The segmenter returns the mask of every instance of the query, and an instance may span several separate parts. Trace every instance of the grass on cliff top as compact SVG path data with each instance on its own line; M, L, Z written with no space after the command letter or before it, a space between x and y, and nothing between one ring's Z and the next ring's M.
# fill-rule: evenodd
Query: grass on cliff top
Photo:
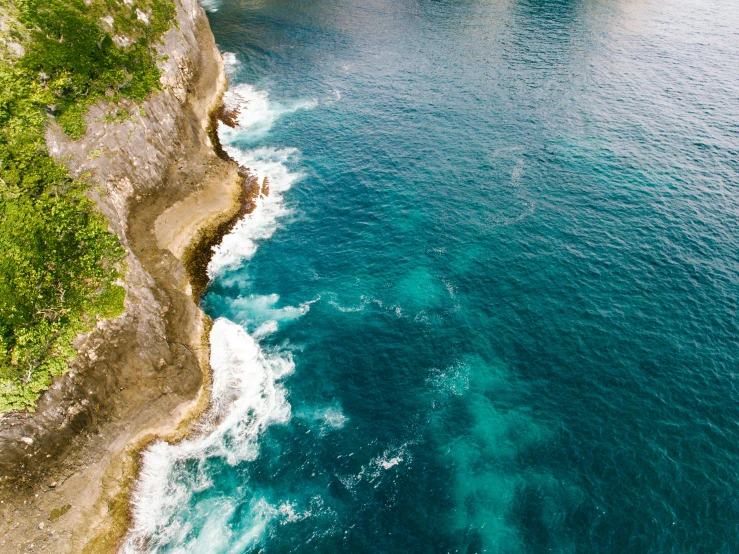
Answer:
M90 330L100 318L114 317L122 313L125 290L115 282L122 277L124 252L115 235L110 232L106 221L86 195L87 182L70 178L68 170L49 155L45 142L45 127L52 116L73 139L85 135L85 116L90 105L104 98L113 101L123 97L139 101L159 89L159 75L153 46L173 21L175 10L172 0L136 0L131 2L112 0L93 0L88 7L82 0L14 0L10 37L21 43L26 51L22 58L0 60L0 413L20 409L33 410L41 392L50 386L52 379L69 370L69 362L76 354L71 342L80 333Z

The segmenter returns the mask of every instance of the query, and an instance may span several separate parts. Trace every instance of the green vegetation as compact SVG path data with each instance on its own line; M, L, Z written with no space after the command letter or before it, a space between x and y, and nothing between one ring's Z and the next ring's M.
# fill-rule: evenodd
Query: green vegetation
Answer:
M132 120L132 116L124 109L115 109L106 115L105 119L106 123L121 123L128 120Z
M71 508L71 504L66 504L59 508L52 509L49 518L52 522L67 513Z
M128 3L121 0L98 0L87 5L81 0L16 0L19 22L31 33L25 56L19 62L20 67L41 81L46 89L54 95L54 114L62 128L73 138L80 138L85 132L84 116L90 104L107 97L114 101L122 97L140 101L159 88L160 73L151 46L171 24L175 14L172 0L139 0ZM126 47L118 47L116 40L131 44Z
M108 231L106 222L85 194L88 185L84 179L71 179L66 168L49 156L44 139L46 123L52 116L73 139L85 135L85 116L90 105L103 99L115 102L122 97L140 101L159 88L159 74L152 45L171 24L175 13L172 0L138 0L128 3L115 0L93 0L88 7L82 0L17 0L8 8L17 20L9 35L22 44L26 53L20 58L0 57L0 412L16 409L34 409L39 393L51 384L51 378L63 374L75 352L71 344L77 334L91 329L99 318L114 317L122 313L125 291L116 282L122 275L124 253L115 236ZM115 109L106 119L117 122L130 118L128 111Z

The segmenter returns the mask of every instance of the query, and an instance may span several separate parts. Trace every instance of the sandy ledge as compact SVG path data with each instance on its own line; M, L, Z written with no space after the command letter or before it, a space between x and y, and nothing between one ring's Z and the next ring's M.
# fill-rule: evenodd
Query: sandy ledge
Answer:
M70 373L58 379L43 396L36 414L14 414L0 418L0 548L5 552L103 553L116 551L130 524L130 493L139 468L140 452L154 439L182 440L207 407L210 381L208 335L212 324L195 302L207 283L206 268L214 245L251 208L259 184L224 155L214 130L222 96L227 86L221 58L204 14L194 0L177 0L179 25L170 31L162 49L171 55L163 77L165 91L144 104L142 115L116 127L106 123L92 123L86 137L73 144L52 128L47 139L53 155L65 159L73 174L91 171L98 185L90 192L127 249L126 313L118 319L101 322L95 330L78 340L79 353ZM91 157L102 146L105 155ZM91 121L100 116L93 107Z

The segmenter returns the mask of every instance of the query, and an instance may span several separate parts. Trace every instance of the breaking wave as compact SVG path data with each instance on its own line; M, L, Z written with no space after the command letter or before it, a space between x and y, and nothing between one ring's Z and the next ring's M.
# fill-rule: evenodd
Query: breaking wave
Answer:
M290 352L266 353L241 326L221 318L216 321L211 332L211 365L213 377L210 408L203 419L199 433L194 437L176 444L158 441L144 453L141 475L136 487L133 502L134 528L124 548L123 553L158 552L161 547L185 546L191 548L216 520L228 517L228 512L236 508L223 501L209 510L208 523L193 540L191 524L182 517L182 506L188 505L193 495L212 486L208 474L208 460L218 457L230 465L255 459L259 453L259 436L269 425L289 422L291 411L281 379L293 372L294 364ZM256 512L251 520L257 523L264 520L269 511L257 502L251 509Z

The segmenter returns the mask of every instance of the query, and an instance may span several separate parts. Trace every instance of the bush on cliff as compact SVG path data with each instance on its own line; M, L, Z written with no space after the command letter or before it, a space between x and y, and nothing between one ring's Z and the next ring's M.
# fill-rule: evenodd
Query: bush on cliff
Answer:
M121 314L125 292L116 282L122 275L123 249L85 193L87 183L70 177L67 169L48 154L44 137L48 118L53 116L73 139L84 135L87 107L102 98L114 100L121 97L142 100L159 88L159 74L152 45L173 21L174 6L171 0L134 1L128 4L111 0L93 0L89 6L78 0L15 0L16 18L24 30L25 55L19 59L0 61L0 412L17 409L33 409L41 391L50 386L52 378L66 372L75 353L72 342L77 335L92 328L98 319Z
M143 101L152 91L158 90L160 73L151 46L171 24L175 14L174 3L170 0L141 0L126 2L115 0L97 0L86 4L81 0L17 0L20 21L30 33L30 39L19 65L42 80L46 89L54 95L54 111L58 122L71 137L78 138L85 133L84 116L89 105L105 97L116 100L119 96ZM131 43L126 47L118 47L116 40L120 43Z

